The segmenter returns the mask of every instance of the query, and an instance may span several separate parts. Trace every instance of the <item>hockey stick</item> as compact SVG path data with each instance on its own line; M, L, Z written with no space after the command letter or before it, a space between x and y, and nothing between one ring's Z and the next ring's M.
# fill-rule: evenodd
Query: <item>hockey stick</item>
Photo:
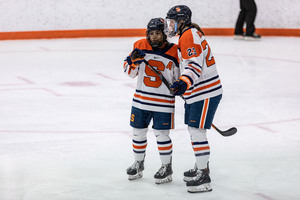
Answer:
M166 86L170 92L170 93L174 95L174 92L170 86L170 85L163 75L156 70L153 66L151 66L147 60L143 60L146 65L148 65L151 69L151 70L155 72L155 73L162 81ZM233 135L237 132L237 129L234 127L231 128L225 131L223 131L219 129L213 124L212 123L212 127L219 133L223 136L225 137ZM184 100L185 102L185 100L181 94L180 97Z
M213 124L212 123L212 127L223 136L225 137L233 135L237 132L237 128L235 127L233 127L227 130L223 131L219 129Z
M170 85L163 75L159 72L152 66L151 66L147 60L142 60L146 63L145 64L149 66L154 73L155 71L155 73L162 81L166 86L172 95L174 95L174 91L171 89Z

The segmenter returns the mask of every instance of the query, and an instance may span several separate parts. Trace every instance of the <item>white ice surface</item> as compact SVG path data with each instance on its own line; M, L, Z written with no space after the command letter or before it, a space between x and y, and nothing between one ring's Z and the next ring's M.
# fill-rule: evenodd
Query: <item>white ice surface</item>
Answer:
M300 67L300 38L263 37L259 42L236 41L229 37L207 37L208 41L214 54L224 89L224 95L213 122L223 130L236 125L239 133L226 139L213 130L209 130L208 137L211 147L210 165L213 191L209 193L195 194L187 193L182 172L194 166L194 158L188 133L183 122L183 101L178 97L176 104L176 128L171 134L174 146L173 161L173 182L165 185L155 185L153 176L160 166L160 161L153 132L149 131L144 177L136 181L128 181L125 170L133 161L131 145L131 129L129 122L131 103L136 81L123 74L122 66L124 57L130 52L132 45L138 38L117 38L0 41L0 200L94 200L119 199L132 200L149 199L182 200L186 199L229 200L293 200L300 199Z

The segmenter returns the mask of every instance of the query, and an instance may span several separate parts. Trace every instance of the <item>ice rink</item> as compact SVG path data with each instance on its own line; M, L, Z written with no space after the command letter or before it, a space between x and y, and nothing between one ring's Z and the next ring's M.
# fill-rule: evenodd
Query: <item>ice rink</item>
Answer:
M237 41L229 37L215 37L209 36L207 40L214 54L224 91L224 95L215 117L214 124L224 130L234 126L238 128L238 133L231 137L223 137L214 130L209 130L208 137L211 147L210 166L213 191L209 193L191 194L187 192L182 172L193 167L195 161L187 129L183 122L183 100L176 98L175 128L171 133L173 144L173 182L162 185L155 185L153 176L160 166L160 161L154 134L150 127L144 175L141 180L129 181L125 170L133 163L129 119L132 99L135 88L136 80L128 77L123 73L123 60L131 51L133 44L138 38L92 38L72 39L0 41L0 200L135 200L146 199L183 200L187 199L224 200L300 200L300 38L292 37L263 37L261 41Z

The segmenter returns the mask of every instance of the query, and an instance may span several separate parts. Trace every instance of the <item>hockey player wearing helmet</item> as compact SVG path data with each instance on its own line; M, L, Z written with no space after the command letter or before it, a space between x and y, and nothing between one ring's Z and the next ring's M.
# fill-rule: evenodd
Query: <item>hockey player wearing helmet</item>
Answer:
M133 180L143 177L144 163L147 144L147 133L150 122L152 119L154 132L156 137L158 149L162 165L154 176L156 184L166 183L172 181L172 141L169 136L170 130L174 128L175 97L162 82L158 75L143 61L147 60L149 64L158 70L169 82L173 82L179 78L180 71L179 66L178 49L177 45L168 42L167 37L164 32L165 28L165 21L161 18L155 18L150 20L147 26L146 38L139 40L134 43L133 52L124 60L124 71L129 77L133 78L137 77L137 85L132 104L130 124L133 128L132 144L135 161L127 170L128 180Z
M147 26L146 37L152 48L160 48L164 46L167 42L167 37L164 30L166 25L164 19L160 18L155 18L150 20Z
M196 161L194 168L184 172L184 179L186 182L188 192L205 192L213 190L210 185L211 180L209 174L208 161L209 163L210 147L206 135L207 129L211 128L212 122L219 103L222 96L222 87L216 67L215 59L203 33L199 26L191 21L192 14L191 10L185 5L178 5L171 8L167 14L167 34L171 37L179 34L179 39L178 46L181 53L182 65L182 70L180 78L174 82L171 87L173 90L175 95L182 95L185 100L185 124L187 124Z

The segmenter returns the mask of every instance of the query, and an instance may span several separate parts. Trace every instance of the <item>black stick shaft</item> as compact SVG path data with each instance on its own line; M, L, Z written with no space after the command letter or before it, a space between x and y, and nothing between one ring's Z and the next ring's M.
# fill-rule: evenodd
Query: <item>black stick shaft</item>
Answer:
M170 85L163 75L159 72L152 66L151 66L147 60L144 60L145 64L149 66L151 69L151 70L155 72L166 86L172 95L173 93L174 95L174 91L171 89Z

